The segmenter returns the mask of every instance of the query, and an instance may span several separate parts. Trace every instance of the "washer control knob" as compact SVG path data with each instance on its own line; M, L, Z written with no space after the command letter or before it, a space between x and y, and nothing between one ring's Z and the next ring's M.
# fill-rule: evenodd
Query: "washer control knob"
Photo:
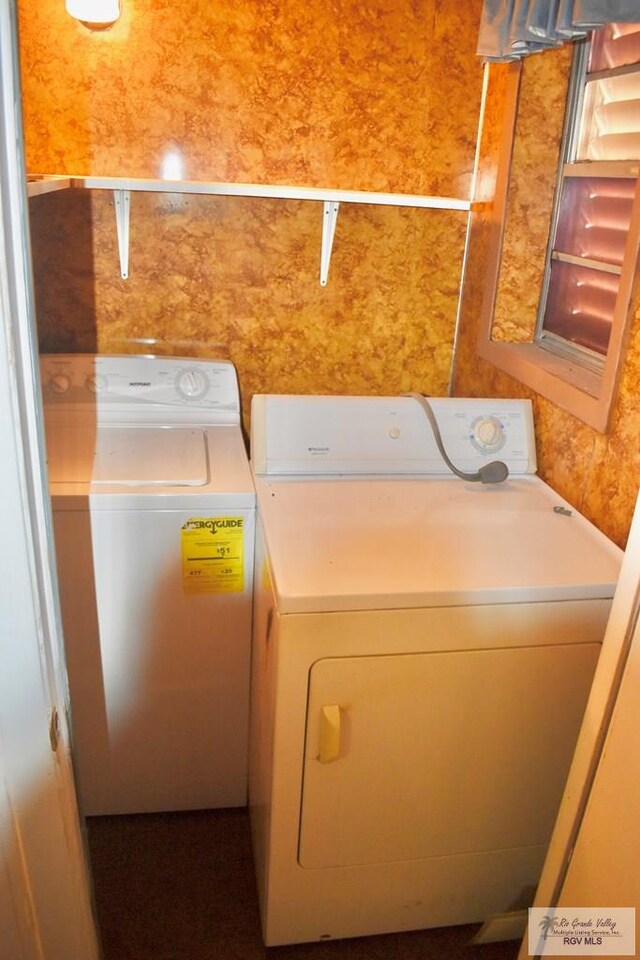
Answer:
M106 377L94 374L89 374L85 380L85 386L88 391L94 394L102 393L107 387Z
M502 424L496 417L478 417L472 425L472 430L471 439L474 446L479 450L483 452L487 451L494 452L502 448L506 442L506 438Z
M389 428L388 435L392 440L398 439L401 435L401 431L399 427L395 426Z
M176 381L176 388L178 393L184 398L190 400L198 400L203 398L207 393L209 389L209 380L201 370L193 368L187 368L179 372Z
M67 392L71 385L69 377L62 373L53 374L49 379L48 384L51 391L56 394L63 394Z

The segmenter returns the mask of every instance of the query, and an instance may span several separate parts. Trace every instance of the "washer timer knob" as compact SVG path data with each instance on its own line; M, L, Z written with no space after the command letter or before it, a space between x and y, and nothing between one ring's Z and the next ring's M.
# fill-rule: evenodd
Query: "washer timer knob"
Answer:
M56 394L63 394L67 392L70 386L70 381L69 377L62 373L58 373L53 375L49 378L48 385L52 392Z
M85 380L85 387L90 393L97 394L103 392L107 387L107 382L105 377L95 374L89 374Z
M503 425L496 417L480 417L475 420L472 425L471 442L476 449L482 452L493 452L497 451L503 447L506 441Z
M187 400L198 400L203 398L207 393L209 389L209 380L203 372L195 368L188 368L179 372L176 379L176 388L178 393Z

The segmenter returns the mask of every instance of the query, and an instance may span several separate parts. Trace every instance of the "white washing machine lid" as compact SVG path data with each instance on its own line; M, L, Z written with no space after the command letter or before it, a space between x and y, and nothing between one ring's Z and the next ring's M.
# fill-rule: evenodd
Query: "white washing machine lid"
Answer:
M161 497L163 509L183 509L207 509L225 506L254 507L255 491L240 427L236 425L203 426L95 426L85 422L67 423L49 422L46 426L47 456L50 490L55 509L83 509L89 499L93 509L158 509Z
M209 472L206 435L202 429L149 427L64 427L53 425L47 433L49 449L49 475L51 484L66 483L120 484L132 487L145 486L203 486L209 482Z
M539 478L527 475L492 487L454 479L381 477L365 478L256 478L258 505L280 612L298 613L569 600L612 597L623 553Z

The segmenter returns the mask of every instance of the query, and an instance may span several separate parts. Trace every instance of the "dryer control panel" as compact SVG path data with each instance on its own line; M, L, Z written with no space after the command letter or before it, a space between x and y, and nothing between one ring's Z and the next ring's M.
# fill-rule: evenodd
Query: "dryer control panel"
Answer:
M251 451L254 472L258 475L312 475L421 474L449 475L450 471L440 453L425 411L413 397L375 397L255 395L252 402ZM535 444L531 402L527 400L436 398L430 401L446 452L460 470L473 471L494 460L504 461L510 474L534 474L536 470Z
M145 423L190 422L214 424L239 422L240 408L238 383L235 368L231 362L171 357L62 354L48 354L39 358L44 402L47 412L71 407L76 411L83 407L105 422L133 422L142 415Z

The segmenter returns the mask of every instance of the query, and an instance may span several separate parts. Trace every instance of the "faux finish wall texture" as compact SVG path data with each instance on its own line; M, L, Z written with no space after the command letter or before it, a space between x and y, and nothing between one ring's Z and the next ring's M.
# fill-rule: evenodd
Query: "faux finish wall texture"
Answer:
M154 352L175 355L214 356L233 360L239 372L245 411L254 392L392 394L419 388L445 394L450 371L454 323L466 225L465 213L352 205L340 211L328 286L318 285L322 208L311 202L142 194L133 196L129 280L120 280L112 196L107 191L54 193L31 200L37 299L42 351L97 352ZM61 233L74 238L72 244L62 247L56 242Z
M181 163L181 179L278 183L412 193L468 196L473 163L482 67L474 54L480 3L451 0L374 0L368 3L328 0L123 0L120 20L108 30L93 33L67 15L62 0L22 1L20 21L27 159L30 172L162 177L168 155Z
M635 317L610 433L602 435L478 357L477 350L480 311L488 265L488 237L494 228L489 207L472 215L467 268L464 285L454 373L454 394L474 396L532 397L534 406L539 474L619 545L625 546L640 481L640 288L637 283L634 305ZM496 318L517 311L519 285L525 316L532 317L531 288L543 265L548 232L538 215L522 217L522 197L538 198L540 210L549 212L553 185L547 176L548 153L540 150L540 117L558 111L558 100L566 86L567 55L563 49L538 54L524 61L516 145L513 157L506 222L511 227L510 241L503 246L501 273L509 282L499 286ZM492 65L480 151L480 182L492 183L495 178L496 149L504 103L505 65ZM518 339L518 331L513 329L513 339Z
M474 51L481 0L376 0L362 5L343 0L122 0L122 18L111 29L93 33L66 14L62 0L20 2L20 35L27 162L30 172L257 182L469 197L483 71ZM43 350L135 351L147 339L146 351L230 357L237 365L245 398L257 391L394 393L412 388L443 395L449 382L466 221L465 213L341 205L328 287L318 283L322 206L312 202L132 195L130 281L119 280L112 197L106 192L80 196L69 192L31 200L37 302Z
M501 265L493 326L493 339L512 342L533 341L545 264L544 257L549 231L562 135L565 104L573 47L567 43L551 57L535 56L528 59L522 73L520 89L520 107L517 117L512 163L514 173L510 181L504 231L503 248L507 253ZM539 90L545 90L545 96L539 97Z

